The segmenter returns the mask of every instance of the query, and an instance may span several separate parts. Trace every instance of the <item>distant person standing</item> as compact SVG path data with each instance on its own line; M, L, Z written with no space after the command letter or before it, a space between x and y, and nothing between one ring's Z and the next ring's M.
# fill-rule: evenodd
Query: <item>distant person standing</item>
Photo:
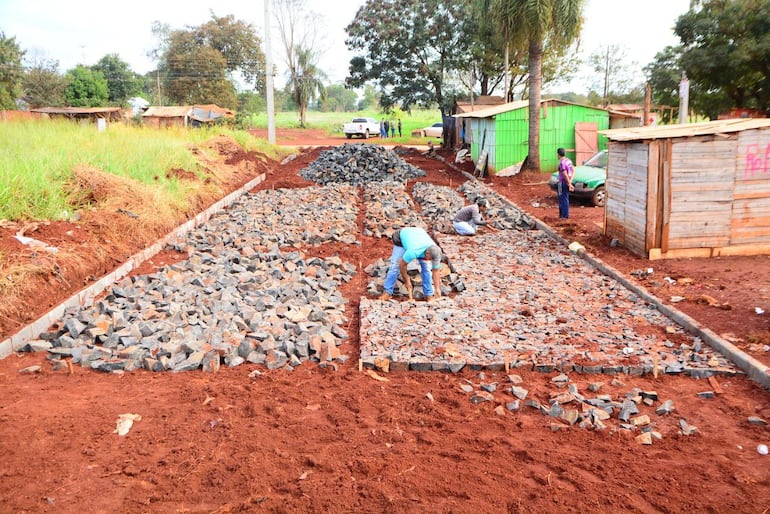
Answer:
M380 124L380 137L383 138L387 137L387 135L385 127L385 123L384 119L381 119Z
M390 124L391 128L391 137L394 138L396 137L396 127L395 122L391 120Z
M557 154L560 160L558 167L558 182L557 189L559 208L559 219L569 219L569 193L575 189L572 183L572 178L574 174L574 169L572 161L566 157L566 152L564 148L557 148Z
M388 120L385 120L384 123L384 128L385 138L387 138L390 130L390 124Z
M402 137L402 124L401 119L398 119L397 125L398 133L399 137Z

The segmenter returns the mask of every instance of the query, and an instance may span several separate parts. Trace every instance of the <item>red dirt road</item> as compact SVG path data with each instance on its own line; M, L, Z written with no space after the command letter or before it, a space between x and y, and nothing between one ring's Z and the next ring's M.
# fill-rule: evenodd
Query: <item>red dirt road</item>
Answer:
M506 373L390 373L384 382L356 369L357 337L340 349L352 358L336 372L307 362L291 373L247 365L216 372L102 374L75 366L70 372L53 372L42 355L13 355L0 362L0 511L11 512L596 512L764 512L770 509L770 457L757 453L757 444L770 444L770 428L747 421L753 415L770 421L770 393L743 377L717 377L721 394L706 400L697 394L715 388L708 381L676 376L615 377L570 374L571 381L587 396L588 382L604 382L600 392L621 400L637 388L674 401L675 412L659 417L650 406L639 406L663 438L642 446L613 417L604 431L590 431L558 422L527 406L515 413L495 408L515 399L505 391ZM762 317L759 324L745 311L759 300L767 304L765 257L715 263L692 261L648 263L608 244L598 232L599 209L575 206L569 223L555 224L556 203L541 183L542 177L525 176L491 180L492 185L571 240L577 239L606 262L625 272L652 265L657 275L693 278L693 300L680 305L718 333L731 332L751 354L762 358L769 331ZM338 252L343 259L366 264L390 252L386 241L362 238L362 245L337 245L308 250L322 256ZM282 166L274 164L261 188L309 186L296 174L321 151L315 149ZM517 370L531 398L544 402L562 390L550 381L553 375ZM425 180L458 186L464 177L438 161L415 155L409 161L429 172ZM366 277L358 276L346 286L352 335L358 330L357 298L365 292ZM498 382L494 402L473 404L460 385ZM142 415L125 437L113 433L118 416L127 412ZM730 311L696 302L694 292L702 292L734 307ZM680 419L699 428L695 435L680 435ZM19 370L37 364L43 367L39 374L19 374ZM315 145L314 138L295 135L298 145ZM177 257L161 254L146 269ZM656 293L675 294L672 290L650 286Z

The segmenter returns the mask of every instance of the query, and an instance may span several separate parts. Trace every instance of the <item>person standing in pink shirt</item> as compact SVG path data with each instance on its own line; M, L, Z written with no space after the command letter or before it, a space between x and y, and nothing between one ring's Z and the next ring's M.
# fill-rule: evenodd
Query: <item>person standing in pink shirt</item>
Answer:
M572 178L574 174L574 169L572 161L566 157L566 152L564 148L558 148L557 151L560 161L558 167L558 185L557 189L559 209L559 218L564 219L569 219L569 193L575 189L572 183Z

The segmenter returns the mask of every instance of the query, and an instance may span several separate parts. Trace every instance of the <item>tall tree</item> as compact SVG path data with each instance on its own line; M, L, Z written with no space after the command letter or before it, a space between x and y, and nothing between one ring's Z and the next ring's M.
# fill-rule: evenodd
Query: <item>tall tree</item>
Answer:
M320 102L319 110L323 112L351 112L357 110L358 96L355 91L344 87L342 84L334 84L326 87L326 98Z
M346 27L348 48L358 54L351 60L349 75L345 82L351 87L360 87L369 82L375 83L381 94L380 105L387 110L398 102L405 111L412 106L437 104L444 115L450 114L454 99L447 95L447 80L450 73L467 69L471 42L464 27L470 18L467 14L467 2L447 2L443 0L368 0L357 12L353 21Z
M233 15L218 17L212 12L210 21L200 26L196 31L198 37L208 46L218 51L226 59L226 69L228 73L238 73L243 81L253 90L259 92L264 92L265 70L265 56L261 47L262 41L254 26L241 20L236 20Z
M288 81L287 85L291 92L292 97L299 110L301 127L306 127L306 113L310 101L316 97L325 98L325 90L322 82L326 77L318 66L319 39L317 33L316 21L319 15L307 9L306 0L275 0L275 20L278 26L280 38L284 48L285 63L287 67Z
M636 62L628 60L626 47L609 43L590 55L588 61L598 79L591 85L602 92L602 102L605 107L610 103L614 103L614 98L618 98L628 93L641 82L633 77L631 68L638 66Z
M214 103L223 107L235 108L237 104L234 84L226 76L227 62L224 56L218 51L204 44L192 32L182 31L176 31L172 33L165 60L166 78L166 93L172 102L180 104L201 104Z
M549 41L556 51L570 46L580 34L583 18L583 0L494 0L492 7L492 15L498 22L502 33L509 36L513 45L526 43L528 50L529 72L528 84L529 102L528 168L539 171L540 167L539 145L540 141L540 109L542 82L542 68L545 42Z
M379 95L375 89L371 84L366 84L363 91L363 95L358 104L358 110L365 110L374 107L379 101Z
M316 64L317 58L314 52L308 48L296 48L297 55L294 61L296 66L295 71L296 74L292 80L292 90L294 99L298 106L300 111L300 126L305 128L307 124L306 117L306 113L311 101L316 98L322 100L326 100L326 92L322 81L327 77Z
M23 75L22 59L25 53L19 46L14 37L9 38L5 36L5 32L0 32L0 109L16 109L16 100L21 96Z
M651 100L654 105L661 106L678 107L679 87L681 77L682 67L680 58L682 51L681 47L667 46L661 51L657 53L654 61L644 67L644 71L651 89L652 96ZM662 111L662 123L671 123L679 116L667 109ZM690 105L696 109L699 102L699 96L695 87L690 90Z
M470 42L470 57L466 62L466 68L460 71L460 78L464 85L474 92L477 81L479 85L478 95L489 95L500 86L504 89L505 68L503 59L505 38L499 33L496 23L489 15L490 0L475 0L470 2L469 17L466 24L466 28ZM504 90L501 96L505 96Z
M221 106L232 108L237 107L236 86L236 74L254 90L259 91L264 90L264 73L265 59L261 47L261 40L252 24L236 20L232 16L218 17L213 14L210 21L198 27L189 27L185 30L169 31L167 26L157 23L153 24L153 32L159 41L159 47L152 52L159 60L156 78L158 82L162 81L163 96L167 96L172 102L187 103L216 103Z
M143 80L140 75L131 70L130 65L121 59L117 53L104 55L97 64L91 67L93 70L101 72L107 81L109 94L108 99L111 104L120 106L125 104L128 99L141 93L143 89Z
M677 19L675 31L682 44L681 63L691 84L699 87L699 104L693 105L712 118L717 116L721 111L734 107L766 109L770 106L770 15L770 0L695 0L688 11Z
M109 95L107 82L101 72L95 71L88 67L79 65L74 68L67 71L66 75L68 83L65 92L65 98L68 106L77 107L102 107L107 105Z
M35 108L43 107L47 106L52 107L60 107L66 104L65 94L67 87L67 79L59 73L58 69L59 65L58 61L44 59L33 63L28 68L25 74L23 82L24 97L30 107Z

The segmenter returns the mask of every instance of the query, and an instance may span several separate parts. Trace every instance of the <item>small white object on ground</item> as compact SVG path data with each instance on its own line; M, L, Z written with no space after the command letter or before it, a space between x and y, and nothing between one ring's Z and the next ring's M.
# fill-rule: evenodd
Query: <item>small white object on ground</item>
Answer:
M760 455L768 455L768 446L764 444L760 444L757 446L757 450Z
M120 414L117 421L116 428L113 432L118 434L120 436L125 436L130 430L132 426L134 421L138 421L142 419L141 415L137 414L125 413L127 414Z

